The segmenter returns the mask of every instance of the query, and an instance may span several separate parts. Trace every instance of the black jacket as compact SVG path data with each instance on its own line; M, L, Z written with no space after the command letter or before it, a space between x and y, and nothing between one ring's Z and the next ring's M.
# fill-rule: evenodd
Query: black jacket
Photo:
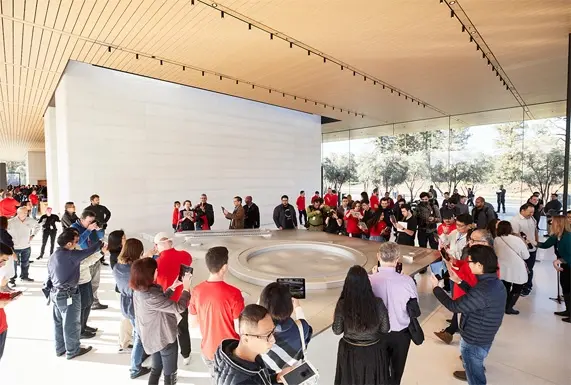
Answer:
M94 205L92 204L84 209L85 212L85 210L89 210L95 213L96 215L96 220L99 226L104 229L107 227L107 223L109 220L111 216L111 212L104 206L100 204L98 205Z
M58 215L52 214L49 216L45 214L43 215L42 215L38 221L40 225L43 221L42 228L43 230L48 231L52 231L50 230L57 231L56 222L60 222L60 219Z
M496 219L497 217L495 212L493 206L486 202L481 210L475 207L474 207L472 211L472 215L474 223L478 229L486 229L491 220Z
M256 229L260 228L260 214L258 206L254 203L251 204L253 205L249 206L247 204L243 206L245 214L245 218L244 227L246 229Z
M544 212L548 215L552 216L554 215L558 215L562 208L562 203L558 200L551 200L546 204L544 208Z
M469 289L465 295L455 300L451 299L442 288L438 287L433 289L433 293L442 304L451 312L462 314L459 327L461 336L467 343L482 346L486 346L491 345L498 330L501 325L504 316L506 301L506 291L504 286L495 273L491 274L487 274L477 275L478 283L473 287Z
M200 204L195 207L197 208L201 208L205 213L210 228L212 228L212 227L214 223L214 212L213 207L211 204L207 203L203 206Z
M388 311L382 299L376 297L379 318L376 326L368 330L362 331L357 331L348 329L345 323L343 312L344 300L340 299L337 303L334 313L334 319L332 329L335 335L339 335L343 333L343 338L349 342L355 344L371 344L381 339L383 335L389 332L390 328Z
M284 229L293 229L297 228L297 224L296 211L294 207L290 204L286 206L280 203L274 210L273 215L273 219L276 226L278 228L282 227Z
M74 213L71 215L66 211L62 217L61 220L62 226L64 229L68 228L79 219L75 213Z
M240 341L232 339L228 339L223 341L216 351L214 359L214 365L215 381L216 385L268 385L277 384L276 373L267 367L260 356L257 355L256 362L248 362L234 356L233 353Z
M0 229L0 243L2 243L8 246L13 249L14 248L14 244L12 236L8 233L8 231L4 229Z

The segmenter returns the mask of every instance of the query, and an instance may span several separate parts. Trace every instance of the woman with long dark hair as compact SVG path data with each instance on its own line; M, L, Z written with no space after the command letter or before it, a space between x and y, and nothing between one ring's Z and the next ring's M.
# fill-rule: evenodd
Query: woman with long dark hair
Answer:
M361 210L361 204L359 201L355 201L353 204L351 209L347 211L344 218L346 223L346 231L350 237L361 238L362 231L359 227L359 223L363 218Z
M157 262L151 258L143 258L135 261L131 267L130 286L133 291L133 301L137 332L140 338L145 351L152 356L152 365L148 385L157 385L161 375L164 371L164 385L173 385L177 383L177 363L178 347L177 338L178 330L177 326L181 319L180 313L184 312L188 307L190 298L190 287L192 274L188 273L184 276L181 283L177 278L165 292L162 287L154 283L157 269ZM170 299L176 289L180 284L184 288L178 302Z
M363 267L356 265L351 268L347 275L341 295L336 305L332 329L335 335L344 334L339 342L335 380L335 385L355 385L386 384L389 380L389 373L387 361L383 346L383 335L389 332L390 327L387 309L382 300L374 295L367 272Z
M133 348L131 354L131 367L130 372L131 380L149 373L149 369L142 366L145 354L142 344L135 325L135 317L133 299L133 291L129 285L131 274L131 265L143 255L144 248L141 241L134 238L127 239L119 255L117 263L114 267L113 272L120 294L120 306L122 315L129 320L132 326L132 332Z
M553 313L556 315L563 317L562 322L571 323L571 226L565 216L558 215L552 217L552 221L550 229L550 237L544 242L538 243L538 248L547 249L554 246L557 258L553 263L554 268L559 272L559 277L565 304L565 310Z

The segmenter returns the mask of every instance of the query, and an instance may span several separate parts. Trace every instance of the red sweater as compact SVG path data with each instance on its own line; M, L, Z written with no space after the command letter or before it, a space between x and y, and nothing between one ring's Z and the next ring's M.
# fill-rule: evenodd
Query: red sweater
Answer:
M175 207L173 211L172 218L172 225L178 225L179 217L179 209Z
M0 309L0 334L4 333L7 329L8 328L6 314L4 309Z
M324 201L325 205L329 206L329 207L333 208L337 206L337 197L336 195L327 193L324 197Z
M38 195L32 194L29 195L29 200L34 206L38 204L39 200L39 199Z
M370 198L370 205L371 209L375 211L378 209L379 205L379 200L378 196L374 195L373 194Z
M320 198L319 195L314 195L311 199L311 203L313 204L314 202Z
M160 285L164 292L174 283L178 276L180 271L180 266L183 264L189 266L192 264L192 257L188 252L172 248L161 252L157 260L157 272L156 283ZM170 297L174 302L178 301L182 292L182 284L175 289L174 294Z
M355 235L357 235L361 234L361 230L358 225L359 221L360 220L352 215L350 215L354 212L353 210L349 210L345 215L346 227L347 233Z
M386 222L383 220L379 220L379 222L377 222L377 224L369 229L370 236L380 236L384 230L387 226Z
M306 209L305 204L305 197L300 195L297 199L296 202L297 209L300 211L302 211Z
M467 260L457 260L454 262L454 266L459 268L459 270L455 270L456 273L461 280L467 283L470 287L474 287L477 283L477 278L472 272L470 268ZM453 292L453 301L461 297L466 294L458 285L454 283ZM498 267L497 276L500 277L499 265Z

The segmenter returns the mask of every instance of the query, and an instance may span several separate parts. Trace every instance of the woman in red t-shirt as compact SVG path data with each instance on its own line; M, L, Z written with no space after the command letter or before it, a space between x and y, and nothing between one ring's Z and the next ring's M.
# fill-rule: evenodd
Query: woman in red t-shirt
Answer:
M359 201L355 201L353 204L352 209L348 211L345 215L346 227L347 234L351 237L355 237L360 238L362 232L359 226L359 222L362 220L363 216L361 212L361 205Z
M384 215L382 210L377 210L373 215L371 219L367 222L367 226L369 230L369 240L374 241L381 242L385 242L386 240L382 235L387 226L386 222L384 220Z
M179 221L179 215L180 215L179 211L181 204L179 201L175 201L174 203L174 207L172 217L172 226L174 231L177 232Z

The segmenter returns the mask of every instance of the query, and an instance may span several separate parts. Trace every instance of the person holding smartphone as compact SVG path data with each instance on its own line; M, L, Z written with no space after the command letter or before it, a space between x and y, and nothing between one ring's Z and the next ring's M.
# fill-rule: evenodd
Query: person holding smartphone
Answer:
M154 282L158 266L157 261L151 258L144 258L136 260L132 265L129 285L133 292L133 305L136 327L144 349L152 358L152 365L148 385L158 385L160 377L164 371L164 380L166 385L173 385L177 383L178 324L181 318L180 314L186 310L189 304L190 296L190 289L192 274L188 273L184 276L182 282L178 280L178 274L164 292L162 287ZM177 299L173 298L179 287L182 291Z

